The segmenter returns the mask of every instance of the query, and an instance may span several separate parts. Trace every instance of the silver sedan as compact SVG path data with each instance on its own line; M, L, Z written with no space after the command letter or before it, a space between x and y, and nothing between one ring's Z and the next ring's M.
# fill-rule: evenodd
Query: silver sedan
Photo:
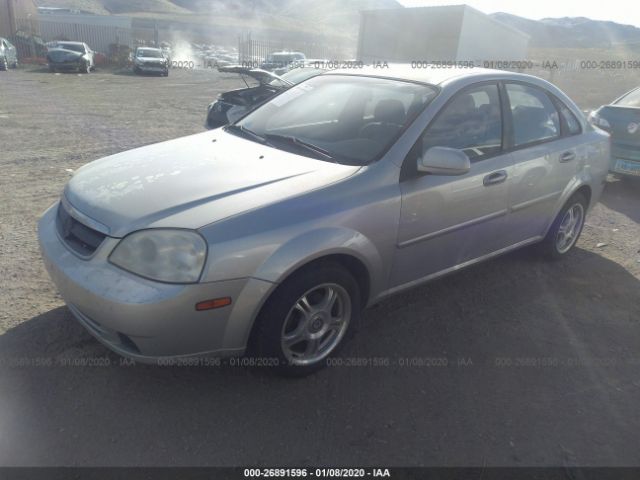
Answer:
M486 70L414 70L405 65L388 68L336 71L312 78L282 93L231 126L106 157L80 168L68 183L59 202L45 212L39 223L39 239L46 267L74 316L101 342L118 353L140 361L158 362L193 356L251 355L253 364L272 366L283 374L304 375L321 368L352 333L363 309L384 297L526 245L535 244L548 259L566 257L580 235L588 209L598 201L610 162L608 134L590 126L574 103L555 86L533 76Z

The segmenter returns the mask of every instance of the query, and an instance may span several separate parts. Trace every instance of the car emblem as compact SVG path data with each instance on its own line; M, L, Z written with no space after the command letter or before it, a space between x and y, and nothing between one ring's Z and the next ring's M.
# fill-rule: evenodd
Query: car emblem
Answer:
M634 134L637 132L640 125L638 123L632 122L630 124L629 122L627 129L629 133L630 134Z

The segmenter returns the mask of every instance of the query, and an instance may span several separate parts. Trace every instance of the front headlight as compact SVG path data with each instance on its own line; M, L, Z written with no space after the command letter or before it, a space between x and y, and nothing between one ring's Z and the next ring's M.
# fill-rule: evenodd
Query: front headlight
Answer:
M121 240L109 257L109 261L115 265L132 273L151 279L171 283L194 283L198 281L202 272L206 258L207 248L205 240L197 233L191 230L171 229L149 229L132 233Z
M610 129L611 127L610 123L604 118L599 115L597 111L592 111L588 117L588 121L592 124L603 129Z

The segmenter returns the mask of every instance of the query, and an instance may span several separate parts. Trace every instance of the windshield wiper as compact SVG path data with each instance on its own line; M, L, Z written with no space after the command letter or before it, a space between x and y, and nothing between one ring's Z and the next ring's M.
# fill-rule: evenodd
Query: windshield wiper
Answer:
M320 147L310 143L303 141L296 137L278 134L265 134L264 137L269 140L277 140L284 141L302 148L315 154L338 163L328 151Z
M230 124L223 128L225 131L229 131L233 133L238 133L247 138L253 139L255 141L262 144L268 144L267 140L263 137L249 129L241 125Z

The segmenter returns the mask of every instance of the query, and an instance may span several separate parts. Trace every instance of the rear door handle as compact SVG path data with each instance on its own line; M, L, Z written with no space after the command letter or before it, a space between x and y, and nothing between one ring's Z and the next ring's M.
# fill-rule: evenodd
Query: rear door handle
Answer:
M505 170L501 170L490 174L484 177L483 182L484 186L489 186L498 184L502 183L507 180L508 175Z
M569 162L575 159L576 157L575 153L571 151L568 151L561 154L560 158L560 162L563 163Z

